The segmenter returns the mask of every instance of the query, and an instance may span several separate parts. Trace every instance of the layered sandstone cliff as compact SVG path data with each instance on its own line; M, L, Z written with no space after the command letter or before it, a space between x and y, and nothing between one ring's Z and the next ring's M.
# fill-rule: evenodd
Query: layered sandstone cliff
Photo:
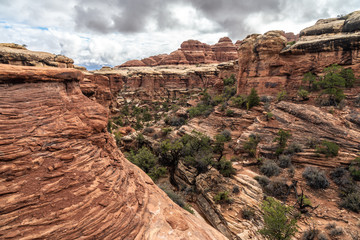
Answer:
M299 40L294 45L287 45L287 40L282 31L271 31L261 35L253 34L244 39L239 46L239 70L238 93L244 93L249 92L252 87L256 87L260 94L274 94L283 89L291 92L297 90L300 84L304 74L311 71L316 74L321 73L323 69L333 64L337 64L352 68L356 74L360 72L360 57L359 53L360 45L360 12L356 11L344 17L339 18L319 20L314 26L305 29L301 31Z
M1 43L0 46L0 64L7 64L29 66L38 66L40 67L47 66L65 68L73 68L74 61L71 59L62 55L57 55L45 52L30 51L26 49L26 48L22 46L17 44Z
M105 108L84 96L78 86L84 75L76 70L66 69L25 67L6 65L0 65L0 173L1 177L0 192L0 201L2 208L0 212L0 238L6 239L218 239L226 238L204 222L174 204L140 169L129 163L117 149L114 141L106 131L107 115Z
M203 64L207 64L225 62L238 59L236 48L229 37L222 37L217 43L213 45L209 45L196 40L190 40L184 41L179 49L169 54L170 55L164 54L154 56L140 60L131 60L119 66L114 67L116 68L129 67L154 66L162 65Z

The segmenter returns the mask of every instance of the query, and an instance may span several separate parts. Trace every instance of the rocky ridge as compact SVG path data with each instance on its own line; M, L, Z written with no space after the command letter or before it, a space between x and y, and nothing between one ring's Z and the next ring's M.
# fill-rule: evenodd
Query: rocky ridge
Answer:
M83 96L78 83L83 79L82 73L76 70L42 68L0 65L0 125L0 157L1 191L0 200L2 208L1 212L0 237L6 239L75 239L79 238L124 239L225 239L225 237L204 222L174 204L139 168L128 162L116 148L115 142L106 131L107 119L107 112L105 108Z
M236 48L229 37L222 37L217 43L213 45L209 45L196 40L190 40L184 41L179 49L169 54L162 54L154 56L140 60L131 60L120 65L115 67L115 69L126 67L156 66L163 65L180 65L187 64L185 65L205 64L209 64L225 62L238 59Z

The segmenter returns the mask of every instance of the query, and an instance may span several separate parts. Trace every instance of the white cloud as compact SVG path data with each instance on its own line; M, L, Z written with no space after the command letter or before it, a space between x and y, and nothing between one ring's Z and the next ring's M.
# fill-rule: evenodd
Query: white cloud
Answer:
M0 0L0 42L12 42L28 45L28 49L51 52L57 54L63 54L74 59L76 64L95 67L106 65L115 66L132 59L139 59L162 53L169 53L177 49L183 41L190 39L196 39L213 45L221 37L230 35L235 41L255 32L260 33L275 29L297 32L313 23L319 18L334 16L347 13L356 10L358 0L348 0L345 5L343 1L337 0L326 1L300 0L296 1L278 0L255 0L251 1L209 0L148 0L75 0L59 1L37 0L30 1L24 0Z

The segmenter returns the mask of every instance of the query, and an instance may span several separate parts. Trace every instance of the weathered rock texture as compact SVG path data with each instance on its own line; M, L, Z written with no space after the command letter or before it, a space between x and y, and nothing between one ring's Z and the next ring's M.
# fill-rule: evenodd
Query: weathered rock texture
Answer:
M205 64L227 62L227 61L236 60L238 57L236 47L228 37L223 37L217 43L213 45L209 45L196 40L190 40L184 41L179 49L169 54L170 55L164 54L153 56L140 60L131 60L119 66L114 67L116 68L129 67L154 66L163 65L200 64Z
M78 82L84 77L80 71L51 68L22 67L7 65L0 65L0 195L0 239L225 239L225 237L204 222L178 207L139 169L127 161L117 149L114 141L106 131L107 111L100 105L90 100L81 93Z
M337 64L352 68L357 75L360 73L360 57L359 53L360 45L360 10L341 18L320 20L313 26L305 29L301 31L299 41L292 45L286 45L288 41L282 31L272 31L268 32L263 35L251 35L244 39L239 46L239 70L238 93L248 93L252 87L256 87L260 94L275 94L284 88L288 91L292 92L297 90L300 84L304 74L310 71L316 74L321 73L323 69L333 64Z
M225 62L227 63L215 64L208 64L195 66L193 65L162 66L150 67L136 67L122 68L115 70L109 70L95 71L92 76L86 77L89 79L97 79L106 76L109 80L111 92L116 93L120 92L120 97L132 98L136 98L144 100L153 100L153 99L166 97L171 98L177 98L185 94L192 92L198 92L205 88L209 88L213 91L221 90L223 86L222 78L228 77L237 72L237 66L236 62ZM83 90L85 85L86 84L81 84ZM92 82L98 82L93 80L92 80ZM99 85L95 84L94 87Z
M44 52L30 51L23 47L17 44L1 43L0 46L0 63L5 64L19 65L28 66L48 66L64 68L73 68L74 61L71 59L62 55L55 55L50 53Z

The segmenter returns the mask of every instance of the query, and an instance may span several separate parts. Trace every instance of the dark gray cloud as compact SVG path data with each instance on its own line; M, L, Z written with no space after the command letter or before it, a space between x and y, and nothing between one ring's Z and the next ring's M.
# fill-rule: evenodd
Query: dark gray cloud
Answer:
M177 28L182 26L178 20L174 19L170 7L176 4L192 6L201 14L209 20L217 24L219 28L210 31L225 31L235 38L239 38L256 31L258 27L250 24L246 21L248 17L255 15L259 17L258 24L267 24L276 21L291 19L300 22L307 22L316 19L330 17L336 10L341 14L346 9L353 7L357 7L357 0L348 0L345 7L342 1L330 0L326 4L317 2L312 0L300 0L296 1L280 0L104 0L100 1L88 0L80 0L75 9L76 28L85 31L89 30L101 33L119 32L128 33L142 32L146 30L147 24L151 21L155 22L158 30Z

